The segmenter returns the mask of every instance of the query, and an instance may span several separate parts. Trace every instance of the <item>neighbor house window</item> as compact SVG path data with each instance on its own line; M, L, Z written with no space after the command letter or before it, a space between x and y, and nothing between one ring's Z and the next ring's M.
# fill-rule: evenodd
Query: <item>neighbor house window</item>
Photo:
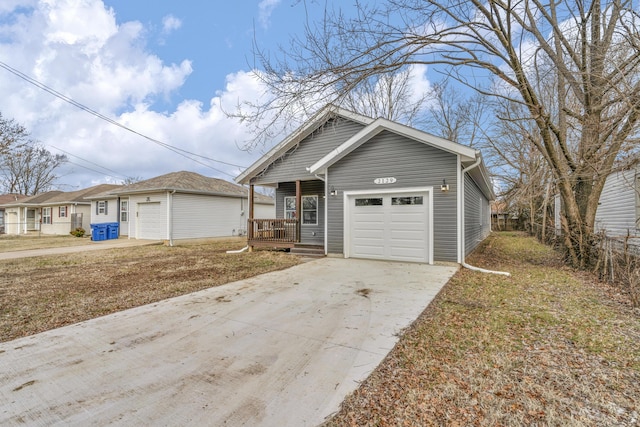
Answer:
M60 206L59 209L59 217L62 218L67 217L67 207L65 206Z
M121 201L120 204L120 221L123 222L127 222L128 220L128 201Z
M51 209L50 207L48 208L43 208L42 213L42 223L45 224L51 224L52 222L51 213Z
M302 225L318 225L318 196L313 196L302 196ZM284 197L285 219L296 219L296 197Z
M106 201L98 201L96 204L96 214L100 215L102 214L107 215L108 211L108 202Z

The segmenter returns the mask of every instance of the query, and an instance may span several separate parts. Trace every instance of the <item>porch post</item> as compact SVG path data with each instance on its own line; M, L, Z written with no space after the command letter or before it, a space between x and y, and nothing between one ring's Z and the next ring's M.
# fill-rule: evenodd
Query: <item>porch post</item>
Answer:
M249 203L248 212L247 228L247 232L248 242L250 242L254 239L253 232L253 224L252 220L254 219L254 185L250 183L249 188L249 195L248 199ZM249 251L252 252L254 247L249 243Z
M297 179L296 184L296 217L297 221L296 226L296 242L301 242L301 227L302 217L301 219L302 208L301 181Z

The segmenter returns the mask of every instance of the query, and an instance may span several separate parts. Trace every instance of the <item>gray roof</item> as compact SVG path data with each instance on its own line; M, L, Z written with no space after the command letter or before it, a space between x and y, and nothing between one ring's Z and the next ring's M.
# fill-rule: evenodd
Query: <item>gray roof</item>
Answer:
M213 195L228 197L244 198L248 197L248 191L245 187L220 179L208 177L193 172L183 171L167 174L121 187L117 189L109 191L103 194L95 195L90 198L95 199L99 196L117 196L164 191L173 191L185 193ZM255 202L263 204L274 204L273 198L255 193Z
M51 191L23 198L16 201L15 199L4 204L3 206L31 206L35 205L42 206L73 204L87 204L90 203L85 198L94 194L101 193L121 187L117 185L107 184L102 184L71 192Z

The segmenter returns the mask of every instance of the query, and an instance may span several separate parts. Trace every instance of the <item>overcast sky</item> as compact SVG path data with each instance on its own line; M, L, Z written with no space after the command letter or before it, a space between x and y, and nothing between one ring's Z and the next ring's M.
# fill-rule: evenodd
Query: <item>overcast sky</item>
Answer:
M306 19L320 19L325 1L270 0L250 1L155 0L151 2L131 0L1 0L0 5L0 62L26 76L22 79L4 68L0 68L0 110L5 118L12 118L24 126L53 153L68 155L70 162L61 169L60 190L69 191L105 182L118 182L127 177L149 178L173 171L187 170L232 181L245 166L249 166L261 153L257 151L249 153L238 148L250 137L245 126L224 116L220 106L231 111L238 101L258 99L264 92L252 74L253 62L251 47L255 40L264 48L275 49L279 43L285 44L292 34L301 34ZM236 166L198 158L188 159L142 137L92 115L29 83L27 79L33 79L100 114L149 137L178 148Z

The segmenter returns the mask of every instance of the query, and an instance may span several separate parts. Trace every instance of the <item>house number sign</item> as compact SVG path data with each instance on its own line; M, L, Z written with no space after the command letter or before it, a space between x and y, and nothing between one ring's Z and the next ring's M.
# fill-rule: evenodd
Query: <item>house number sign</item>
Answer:
M392 184L396 182L397 181L395 177L381 177L383 178L378 178L374 179L374 184Z

